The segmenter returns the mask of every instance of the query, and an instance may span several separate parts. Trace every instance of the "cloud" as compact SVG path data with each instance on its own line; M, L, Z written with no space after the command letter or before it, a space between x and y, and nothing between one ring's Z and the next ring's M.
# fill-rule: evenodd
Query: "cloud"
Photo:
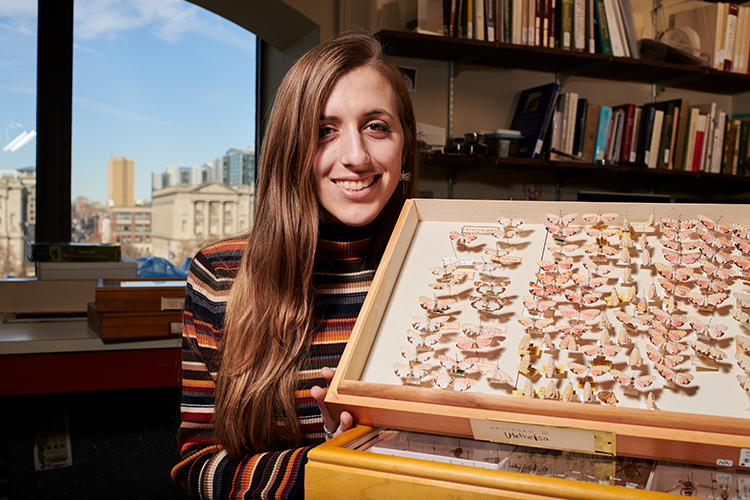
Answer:
M75 15L76 23L74 33L77 40L89 40L98 38L113 39L135 30L147 29L155 36L167 42L174 43L179 41L188 34L195 34L216 40L234 46L250 53L254 53L254 46L246 36L242 36L239 31L235 34L226 29L226 24L214 14L184 0L77 0L75 4Z
M73 44L74 49L82 50L82 51L91 53L96 55L100 55L102 53L98 51L97 50L86 47L83 46L77 43Z
M13 18L19 18L34 19L37 15L37 0L0 0L0 17Z
M139 115L128 110L116 107L111 105L88 100L82 98L74 97L73 99L74 105L96 112L128 120L171 126L175 125L174 123Z
M17 93L28 94L36 94L36 85L32 88L20 87L15 87L3 85L0 85L0 90Z

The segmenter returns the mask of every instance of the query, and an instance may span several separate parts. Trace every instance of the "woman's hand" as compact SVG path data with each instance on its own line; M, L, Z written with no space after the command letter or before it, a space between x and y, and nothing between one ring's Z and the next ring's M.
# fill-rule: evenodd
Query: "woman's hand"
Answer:
M323 418L324 430L326 434L326 440L338 435L351 428L353 424L353 416L348 412L344 411L338 416L338 421L333 418L330 414L324 400L327 390L317 386L311 387L311 396L315 399L319 406ZM323 367L321 373L326 381L326 385L329 385L334 375L334 371L328 367Z

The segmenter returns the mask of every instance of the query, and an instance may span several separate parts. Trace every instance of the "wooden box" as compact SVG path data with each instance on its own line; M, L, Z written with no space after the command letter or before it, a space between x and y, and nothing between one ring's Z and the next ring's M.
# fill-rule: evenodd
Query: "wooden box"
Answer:
M735 294L744 296L748 277L739 240L723 250L736 257L723 265L736 273L725 281L727 298L715 308L694 306L685 290L701 291L694 280L675 281L686 288L673 302L661 284L656 264L668 265L662 241L679 241L679 268L692 267L696 277L704 271L699 261L687 266L689 241L699 242L700 221L692 232L676 236L668 232L668 225L686 226L700 215L707 221L733 222L750 228L750 206L616 204L433 200L415 200L405 206L325 400L336 410L347 409L359 424L594 453L613 454L737 468L750 468L750 398L738 381L748 374L738 364L746 357L747 322L741 323L748 303L744 302L736 315ZM552 328L571 326L571 320L561 317L562 305L570 305L561 292L548 297L556 303L548 312L533 316L523 305L543 261L565 262L548 248L554 241L546 227L551 219L572 230L582 225L585 230L564 240L563 245L577 245L569 255L582 286L565 283L562 288L589 294L595 273L582 267L589 259L598 266L611 265L614 271L603 277L602 299L594 305L573 309L600 309L598 320L574 319L591 329L578 336L578 351L559 349L563 331L552 334L554 349L540 349L545 328L531 334L530 370L520 364L526 328L518 320L519 315L533 319L532 330L542 318L554 319ZM681 314L705 325L726 325L725 333L718 339L700 335L690 327L668 326L666 335L685 335L677 341L685 360L673 370L694 379L685 386L647 357L660 334L648 332L657 324L628 328L614 315L616 309L630 315L622 320L635 323L637 303L653 291L653 300L645 299L653 314L667 307L675 318ZM413 316L435 316L420 308L422 295L426 302L456 298L436 344L428 349L408 341L428 336L410 333ZM458 349L458 322L504 328L488 348ZM506 282L502 309L489 313L472 308L470 297L478 295L474 281ZM469 356L497 366L512 376L511 385L494 383L471 366L465 371L437 361L441 355L458 360ZM403 347L415 352L435 351L424 377L403 378L395 374L395 363L415 365L401 356ZM454 272L474 272L474 276L439 291L427 286L436 279L430 268L448 264L452 258L463 264ZM490 263L504 249L523 260L488 273L470 268L466 262ZM570 362L592 367L607 364L610 372L590 379L590 388L570 370ZM515 237L496 238L489 233L499 228L499 218L526 219ZM571 402L540 397L552 380L561 394L570 382L576 393ZM713 361L687 347L688 340L723 351L725 359ZM613 406L598 401L582 403L579 398L603 392L613 393L619 402ZM635 244L629 251L630 264L617 265L628 232ZM593 219L612 211L620 215L612 222L583 222L582 214L594 214ZM628 336L615 354L602 354L602 348L612 345L622 329ZM451 239L451 233L481 233L477 239L464 245ZM644 362L639 368L628 366L634 346L639 348ZM596 242L585 231L605 231L615 231ZM654 376L648 390L631 388L648 376ZM431 376L434 370L451 378L445 390L436 387L446 376ZM583 350L604 356L596 366ZM618 250L614 257L601 254L608 245ZM534 397L522 396L527 383L534 389ZM606 298L621 297L619 305L607 306ZM566 214L581 214L566 226ZM474 380L472 388L463 391L467 377ZM551 365L551 379L539 373ZM636 297L627 298L627 291L635 285ZM657 409L648 409L651 392ZM612 326L597 323L605 315ZM643 233L647 236L643 248L638 241ZM706 237L723 235L711 229ZM622 232L625 217L631 224ZM628 285L627 270L635 283ZM620 372L621 384L611 370Z
M666 493L607 484L601 484L502 470L494 470L406 457L381 455L363 450L360 445L372 431L367 425L357 427L311 450L305 470L305 498L309 500L407 498L418 500L469 499L482 498L504 500L553 499L629 500L633 499L668 500L675 497ZM623 474L614 464L612 468L605 468L604 473ZM648 471L635 471L644 474L649 477Z
M182 311L147 312L101 312L97 310L95 303L88 303L87 320L88 327L92 330L105 342L115 342L179 337L182 331Z
M96 310L101 313L106 312L126 312L145 311L149 312L170 311L181 311L184 307L184 300L186 289L186 279L169 279L157 280L143 279L121 280L105 280L101 281L96 290Z
M89 327L105 341L118 341L166 338L173 338L181 334L182 326L182 313L186 288L186 279L149 280L141 279L133 280L101 280L95 292L95 303L88 303L87 318Z

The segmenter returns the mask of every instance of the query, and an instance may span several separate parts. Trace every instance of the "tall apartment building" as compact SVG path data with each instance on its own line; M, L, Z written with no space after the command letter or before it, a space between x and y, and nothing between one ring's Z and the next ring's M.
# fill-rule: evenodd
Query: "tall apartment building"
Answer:
M186 167L178 167L174 165L167 165L164 173L152 173L152 192L171 187L188 185L197 186L207 184L214 181L233 186L248 185L254 184L255 176L255 152L254 148L249 147L243 150L229 149L226 154L200 166Z
M111 155L108 165L108 185L107 206L130 207L135 206L134 187L134 160L123 157L119 158L115 155Z

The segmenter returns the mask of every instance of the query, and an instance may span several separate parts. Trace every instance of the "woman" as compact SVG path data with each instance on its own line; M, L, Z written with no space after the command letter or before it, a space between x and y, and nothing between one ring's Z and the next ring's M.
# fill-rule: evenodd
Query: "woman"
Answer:
M303 495L303 473L308 449L352 425L352 416L345 413L324 422L318 402L322 400L324 386L338 363L379 261L404 201L415 194L418 153L416 126L409 94L399 70L385 57L378 41L371 36L357 33L341 35L307 53L293 66L281 84L273 106L260 160L255 223L249 235L207 246L194 258L188 283L184 314L182 423L177 437L183 461L172 470L173 479L193 496L202 498L269 497L289 498Z

